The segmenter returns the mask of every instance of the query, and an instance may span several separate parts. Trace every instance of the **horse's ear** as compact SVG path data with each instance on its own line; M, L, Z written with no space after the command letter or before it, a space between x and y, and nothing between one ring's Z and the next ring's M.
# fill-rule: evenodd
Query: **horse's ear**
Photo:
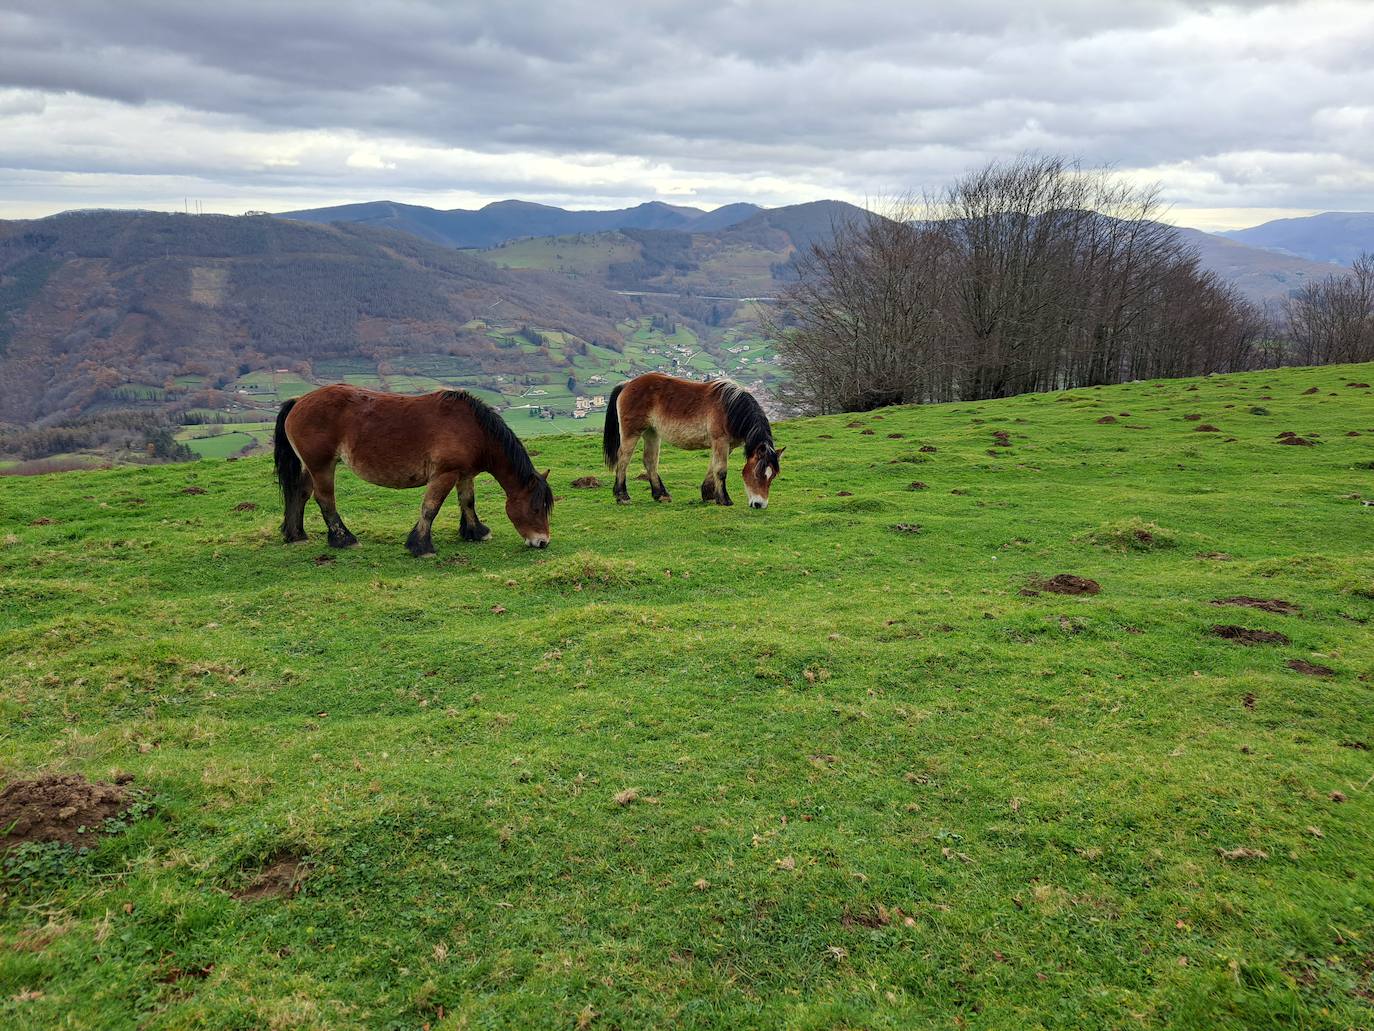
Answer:
M775 454L779 459L786 450L786 446L776 449Z
M549 468L539 475L546 481L547 481L551 472L551 468Z

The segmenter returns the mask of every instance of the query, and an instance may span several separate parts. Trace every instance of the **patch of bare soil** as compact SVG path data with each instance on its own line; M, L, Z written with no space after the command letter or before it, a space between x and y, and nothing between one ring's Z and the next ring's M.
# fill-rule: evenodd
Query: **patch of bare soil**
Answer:
M1111 415L1106 415L1096 420L1096 423L1103 425L1117 423L1117 418Z
M1278 443L1282 445L1299 446L1303 446L1308 447L1315 446L1315 441L1291 433L1287 433L1280 436Z
M897 532L904 533L921 533L922 527L918 524L897 523L893 525L892 529Z
M245 512L257 510L257 504L249 501L245 501L239 503L234 506L233 511L240 512Z
M1195 428L1195 432L1214 433L1221 432L1220 428L1208 423L1204 423Z
M45 526L54 525L55 521L48 517L38 517L30 522L30 526Z
M837 492L837 497L850 497L854 496L853 493L854 492L842 490Z
M1336 671L1329 667L1299 659L1291 659L1286 664L1288 668L1299 673L1312 676L1325 677L1336 676Z
M870 428L866 428L861 431L861 435L875 435L875 431Z
M1097 595L1100 591L1100 584L1093 580L1066 573L1062 573L1044 580L1038 580L1033 583L1034 588L1051 593L1066 595Z
M922 453L935 453L939 450L935 446L929 445L923 445L918 450Z
M280 851L271 856L262 870L248 885L233 894L233 898L243 901L257 901L272 898L288 897L299 892L302 884L309 871L309 866L300 856L288 851Z
M322 553L313 560L315 565L322 566L328 565L336 561L336 557L327 553Z
M1361 382L1352 382L1347 384L1347 388L1366 389L1370 388L1370 384Z
M908 485L907 489L911 491L927 490L929 485L922 481L914 481Z
M1280 599L1263 599L1247 596L1234 596L1213 600L1211 604L1217 606L1237 606L1248 607L1268 612L1289 615L1298 615L1302 611L1300 606Z
M1210 632L1214 635L1243 645L1264 644L1277 644L1286 645L1290 643L1290 639L1282 633L1248 628L1235 625L1213 625Z
M1303 395L1310 395L1315 394L1319 392L1319 388L1313 386L1302 392Z
M861 428L865 425L862 421L858 420L854 420L844 425L847 428Z
M127 789L119 784L92 782L81 775L49 775L30 780L20 780L9 783L0 793L0 851L29 842L57 842L80 847L88 847L94 844L105 820L122 814L134 801Z
M208 493L207 489L203 487L195 485L191 485L182 489L181 493L184 495L191 495L193 496L204 495Z
M574 479L571 483L572 488L583 489L598 488L602 486L601 482L595 475L588 475Z

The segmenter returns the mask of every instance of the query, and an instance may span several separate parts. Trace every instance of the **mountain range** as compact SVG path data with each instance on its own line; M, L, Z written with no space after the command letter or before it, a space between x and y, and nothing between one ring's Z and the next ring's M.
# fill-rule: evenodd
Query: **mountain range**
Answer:
M736 203L713 211L655 203L609 211L575 211L508 200L469 212L378 202L274 215L206 216L126 211L81 211L30 221L0 222L0 422L16 427L98 412L134 397L162 404L175 416L232 402L224 398L249 387L255 370L299 369L309 383L337 374L342 359L363 363L355 372L387 387L396 368L420 368L417 356L441 354L447 382L489 387L517 382L551 389L579 376L617 375L672 354L693 363L694 374L737 374L745 361L759 361L758 312L752 302L775 295L794 275L794 256L864 210L840 201L820 201L771 209ZM1304 219L1287 219L1223 235L1180 229L1205 266L1258 302L1276 302L1304 284L1341 272L1341 262L1374 247L1374 214L1329 213ZM638 356L626 366L626 347Z
M865 215L861 208L839 201L820 201L771 209L740 203L711 210L652 202L628 208L602 211L574 211L509 199L474 210L446 210L382 201L282 213L277 217L321 223L363 223L395 229L450 247L488 249L497 263L519 268L545 268L566 273L587 272L589 261L573 252L591 250L608 256L605 265L625 264L626 252L643 252L643 240L634 231L677 233L692 237L675 247L709 272L696 278L677 276L676 288L755 294L772 292L767 270L789 260L790 254L827 235L834 224ZM1277 302L1304 285L1337 272L1364 251L1374 251L1374 213L1331 213L1281 220L1246 229L1213 234L1182 227L1178 231L1198 252L1202 265L1258 303ZM598 273L608 284L619 287L666 288L674 284L660 274L630 282L599 267ZM564 260L540 255L539 240L550 241ZM589 243L587 235L613 234Z
M1374 212L1327 212L1305 217L1280 219L1249 228L1225 232L1220 235L1243 244L1322 263L1331 263L1348 266L1362 253L1374 251Z
M475 210L458 209L444 210L387 201L368 202L280 213L281 218L320 223L361 223L408 232L432 242L456 248L486 248L517 238L592 233L629 228L710 232L740 222L762 210L756 205L738 202L711 211L650 201L631 208L602 211L571 210L517 200L503 200Z

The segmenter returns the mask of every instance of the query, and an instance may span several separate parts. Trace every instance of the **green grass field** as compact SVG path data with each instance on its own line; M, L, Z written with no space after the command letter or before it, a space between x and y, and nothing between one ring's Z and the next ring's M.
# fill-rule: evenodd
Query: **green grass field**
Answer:
M669 506L632 481L633 505L616 507L594 438L544 437L531 444L560 494L547 553L522 546L488 477L478 481L478 508L495 533L487 544L462 544L452 501L436 521L437 561L415 561L402 549L421 497L340 478L340 510L363 547L330 554L313 509L304 547L278 542L279 507L267 459L0 479L0 780L59 770L104 780L127 772L153 809L81 855L54 846L11 855L0 883L0 1025L9 1028L1037 1028L1342 1029L1374 1026L1374 506L1374 394L1374 366L1343 366L1163 382L798 421L775 427L787 453L767 511L749 511L733 460L734 509L694 503L705 457L664 448ZM252 898L263 869L300 862L298 892ZM1213 634L1215 624L1283 633L1289 642L1246 646ZM1061 572L1098 581L1098 595L1059 596L1038 585ZM1239 595L1292 602L1298 615L1212 604ZM606 484L588 492L569 485L587 473ZM1318 443L1283 447L1284 431Z

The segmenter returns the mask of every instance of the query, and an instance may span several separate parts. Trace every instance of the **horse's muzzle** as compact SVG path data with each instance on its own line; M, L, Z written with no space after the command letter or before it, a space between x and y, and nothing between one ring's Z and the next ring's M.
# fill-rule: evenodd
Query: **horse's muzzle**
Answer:
M751 500L749 503L751 509L763 509L767 507L767 502L763 500Z
M538 549L545 549L549 544L549 536L540 536L532 537L527 539L527 543L530 547Z

